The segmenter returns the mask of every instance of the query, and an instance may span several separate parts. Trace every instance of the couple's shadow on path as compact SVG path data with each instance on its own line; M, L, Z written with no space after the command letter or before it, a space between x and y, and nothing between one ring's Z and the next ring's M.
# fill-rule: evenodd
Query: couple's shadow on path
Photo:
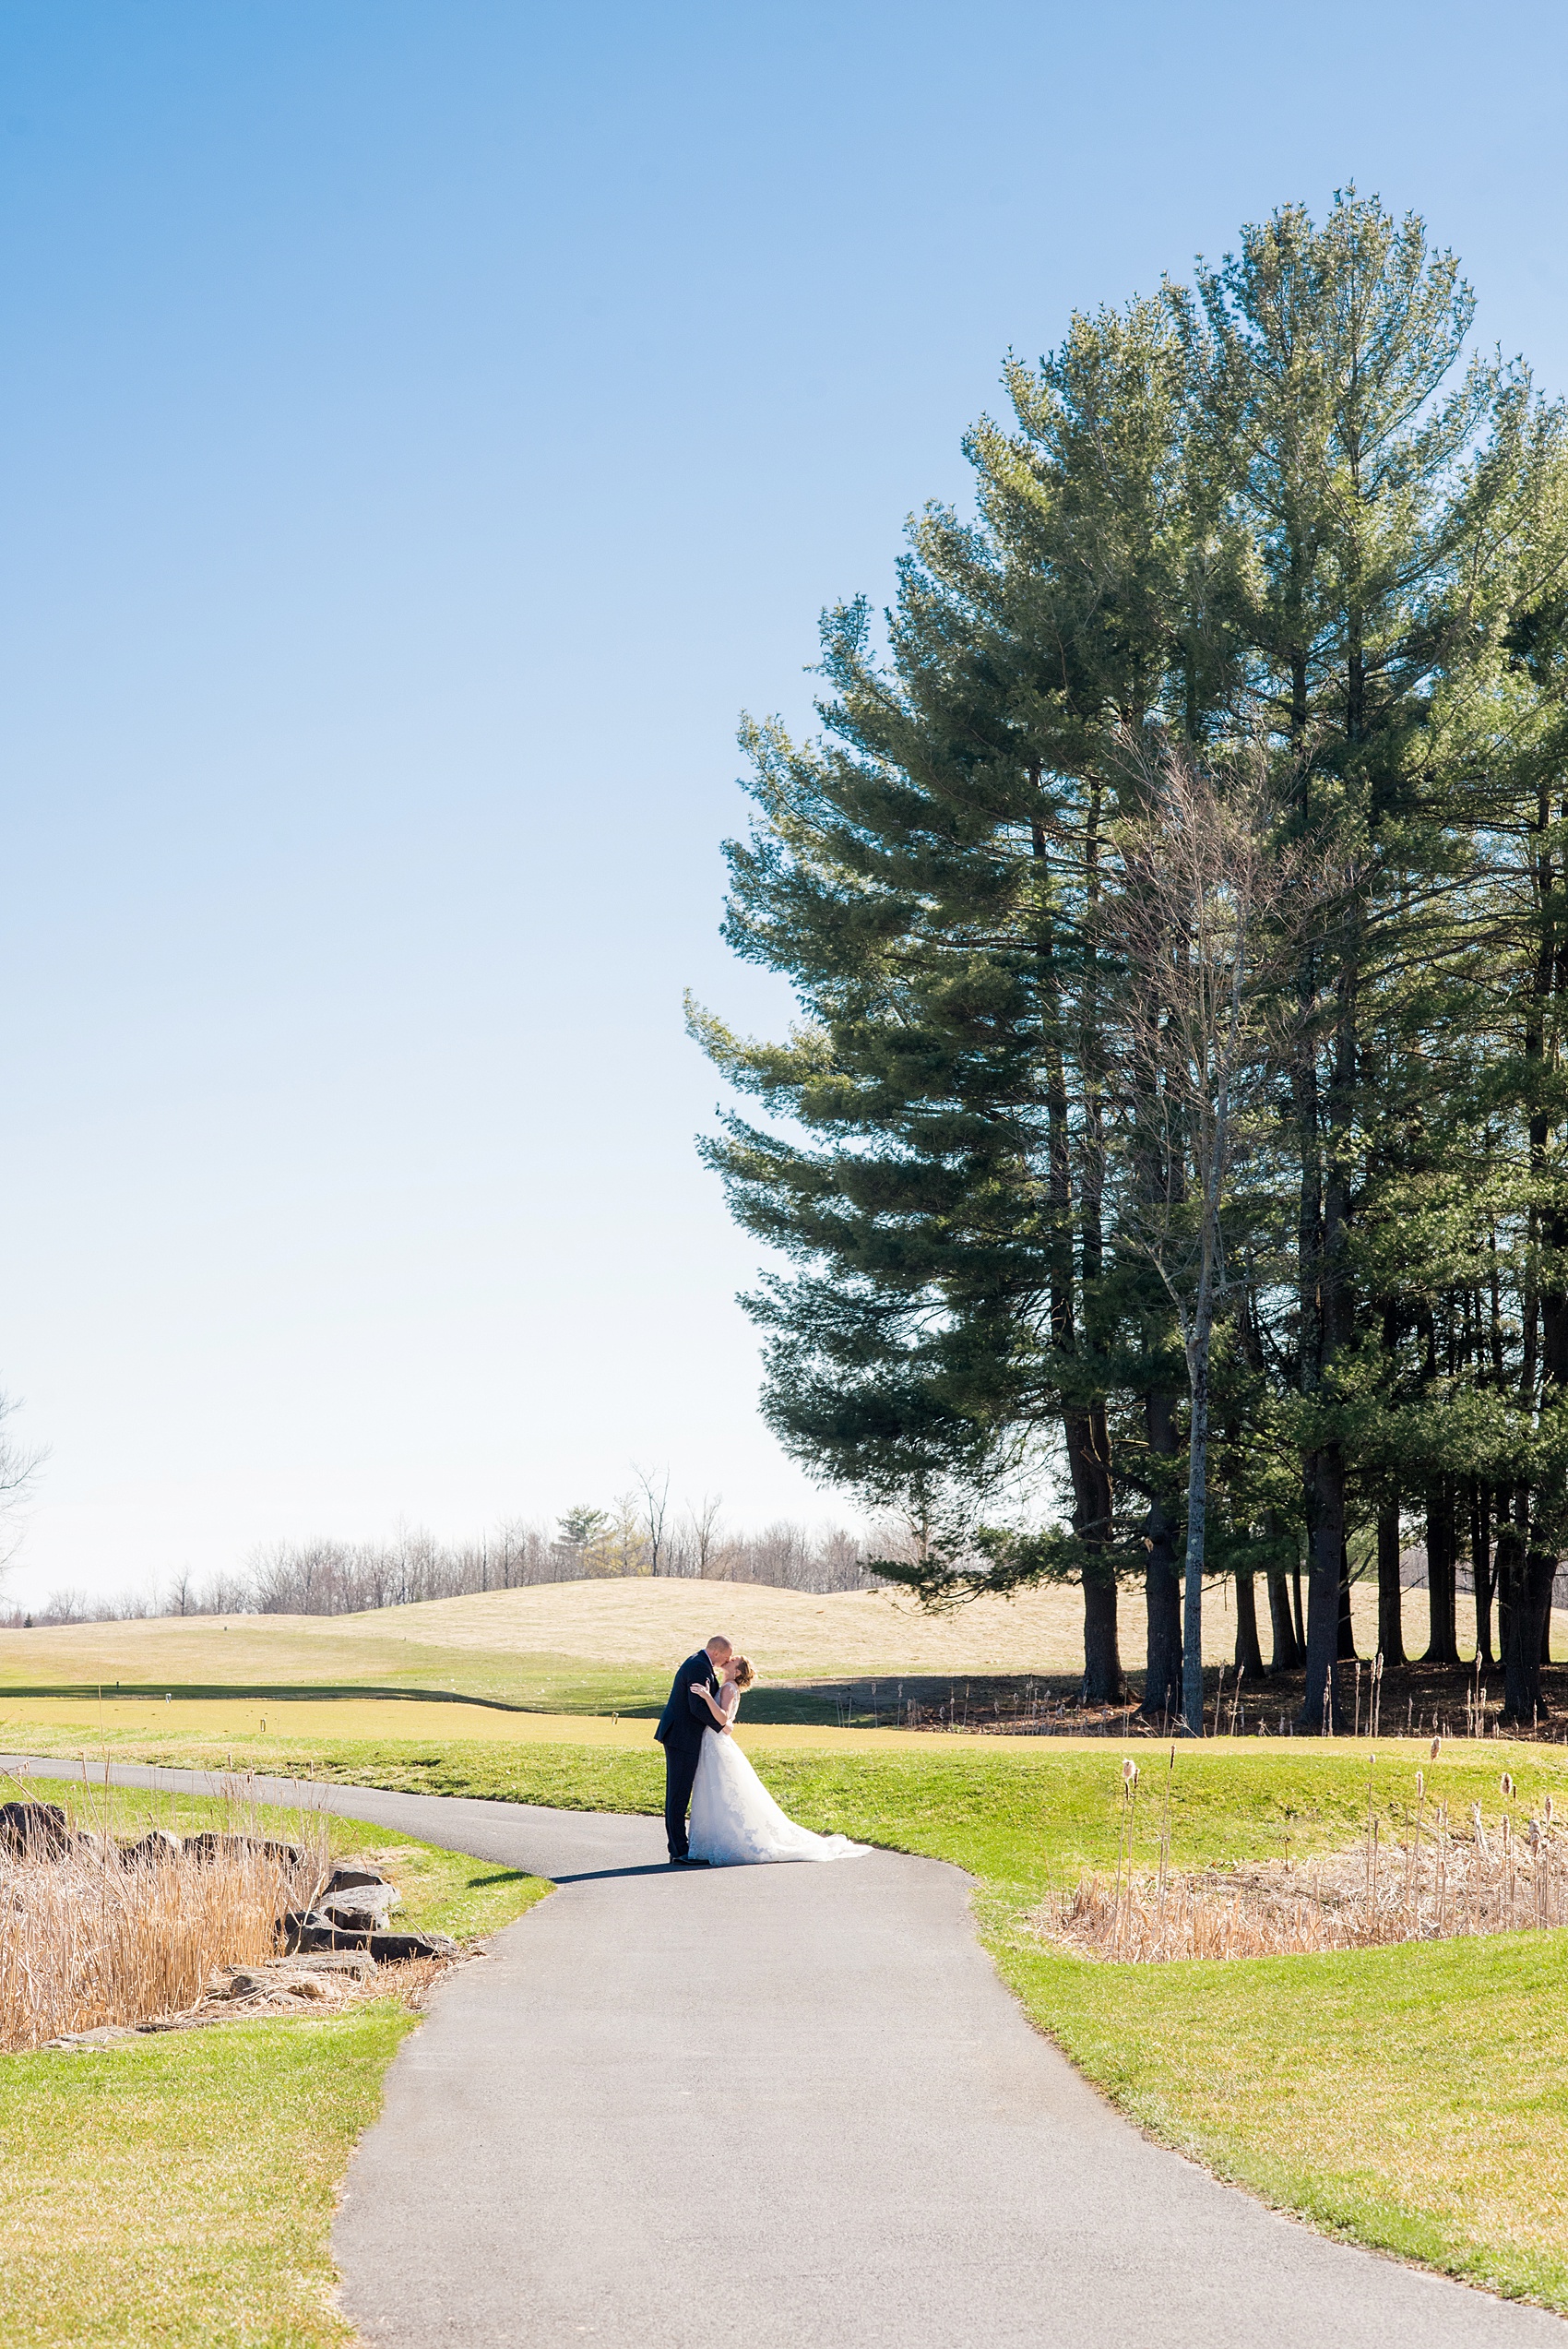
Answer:
M699 1866L675 1866L667 1862L657 1862L591 1870L554 1873L541 1871L550 1882L557 1886L622 1878L656 1878L674 1881L700 1880L715 1873L731 1873L731 1867L719 1870ZM764 1863L740 1863L741 1866L767 1865Z
M573 1871L549 1874L549 1880L557 1885L563 1885L618 1878L658 1878L672 1880L684 1880L700 1877L705 1872L697 1868L677 1867L664 1862L605 1868L588 1871Z

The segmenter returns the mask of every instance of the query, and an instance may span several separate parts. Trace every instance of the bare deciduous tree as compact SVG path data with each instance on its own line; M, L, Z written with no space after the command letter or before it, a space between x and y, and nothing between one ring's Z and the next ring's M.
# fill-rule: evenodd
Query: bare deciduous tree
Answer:
M1141 804L1123 838L1124 879L1109 916L1128 967L1126 1047L1138 1179L1133 1184L1125 1228L1157 1271L1170 1301L1186 1359L1191 1407L1182 1635L1182 1713L1189 1733L1203 1732L1202 1585L1205 1559L1210 1371L1216 1318L1234 1282L1226 1255L1226 1223L1239 1141L1281 1041L1280 986L1290 940L1323 892L1304 849L1279 843L1279 807L1267 755L1260 746L1216 769L1168 739L1155 756L1126 735Z
M43 1448L26 1446L6 1425L19 1408L19 1401L0 1389L0 1577L15 1559L26 1529L18 1515L30 1485L48 1454Z
M667 1526L669 1472L647 1469L634 1462L634 1473L642 1495L642 1524L647 1543L649 1572L655 1577L671 1571Z
M684 1537L692 1557L695 1574L700 1579L709 1579L715 1569L722 1547L721 1530L722 1493L705 1492L699 1503L687 1505Z

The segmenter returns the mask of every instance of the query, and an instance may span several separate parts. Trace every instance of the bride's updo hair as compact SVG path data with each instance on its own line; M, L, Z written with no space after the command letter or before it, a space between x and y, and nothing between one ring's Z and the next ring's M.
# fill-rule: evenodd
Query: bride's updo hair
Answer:
M752 1685L756 1675L749 1661L742 1656L734 1656L731 1660L733 1665L735 1684L742 1691Z

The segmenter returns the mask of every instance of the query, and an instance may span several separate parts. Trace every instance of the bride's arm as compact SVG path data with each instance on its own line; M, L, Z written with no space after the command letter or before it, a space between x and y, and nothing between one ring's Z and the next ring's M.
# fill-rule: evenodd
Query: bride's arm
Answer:
M733 1684L726 1684L721 1690L719 1700L716 1702L711 1693L703 1683L693 1683L691 1687L691 1695L704 1698L714 1716L716 1728L726 1735L731 1728L740 1699L740 1689Z

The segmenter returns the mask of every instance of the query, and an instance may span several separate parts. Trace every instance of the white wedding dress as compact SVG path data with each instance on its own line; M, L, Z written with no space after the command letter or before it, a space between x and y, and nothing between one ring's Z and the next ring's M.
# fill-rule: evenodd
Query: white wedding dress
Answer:
M840 1834L818 1835L792 1822L768 1794L732 1736L714 1731L704 1735L690 1811L689 1855L718 1866L797 1861L826 1861L859 1855L869 1849ZM740 1696L731 1684L722 1693L721 1700L734 1695L735 1703L724 1707L732 1716Z

